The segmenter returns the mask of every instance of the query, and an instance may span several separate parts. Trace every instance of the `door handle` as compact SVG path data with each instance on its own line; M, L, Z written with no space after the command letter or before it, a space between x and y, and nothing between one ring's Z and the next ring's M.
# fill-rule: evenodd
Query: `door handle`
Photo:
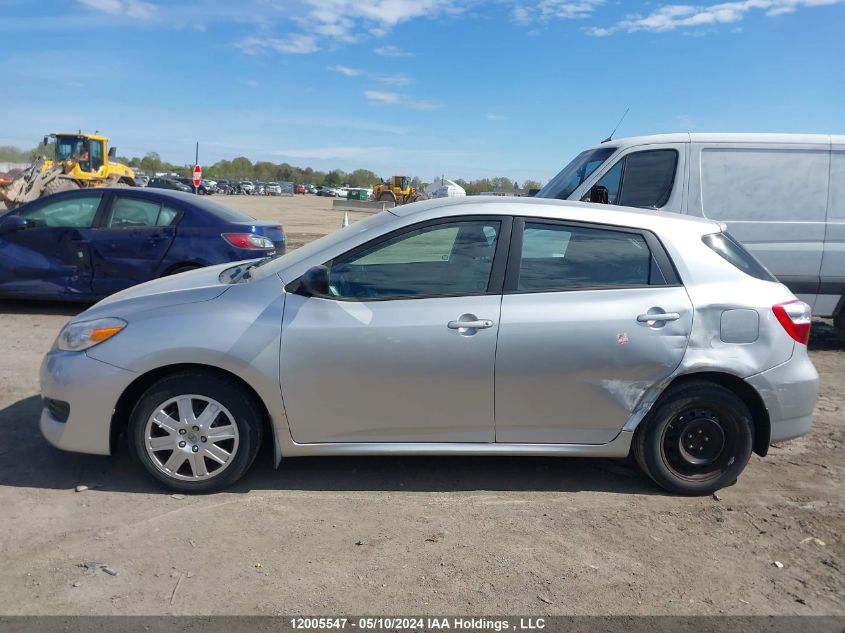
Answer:
M486 319L480 319L476 320L471 320L467 321L457 320L448 321L447 327L454 330L465 329L486 329L493 326L493 321Z
M661 313L650 313L642 314L637 317L637 321L642 323L655 322L665 322L679 320L681 316L678 312L663 312Z

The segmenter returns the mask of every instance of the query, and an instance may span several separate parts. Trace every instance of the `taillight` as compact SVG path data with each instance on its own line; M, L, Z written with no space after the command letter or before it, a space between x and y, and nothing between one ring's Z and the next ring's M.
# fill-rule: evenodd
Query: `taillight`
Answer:
M772 311L779 322L790 336L797 342L806 345L809 339L811 326L811 308L805 303L798 300L777 304L772 307Z
M250 233L226 233L221 235L228 243L237 248L244 249L259 250L274 249L275 247L272 241L266 237Z

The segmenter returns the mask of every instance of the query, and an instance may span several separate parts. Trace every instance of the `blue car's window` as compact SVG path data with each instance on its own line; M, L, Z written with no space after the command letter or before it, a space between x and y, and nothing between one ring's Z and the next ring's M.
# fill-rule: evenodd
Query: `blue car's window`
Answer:
M43 204L32 210L23 211L19 214L28 221L30 228L89 228L93 226L94 219L101 200L101 193L92 193L84 196L74 196Z
M178 216L178 211L163 205L159 202L131 197L117 195L112 204L110 216L106 224L107 228L137 228L171 226Z
M162 227L163 226L172 226L178 216L178 212L175 210L166 206L162 206L158 218L156 222L156 226Z
M110 217L107 223L108 228L127 228L150 227L155 226L161 207L160 203L146 200L117 196L113 202Z

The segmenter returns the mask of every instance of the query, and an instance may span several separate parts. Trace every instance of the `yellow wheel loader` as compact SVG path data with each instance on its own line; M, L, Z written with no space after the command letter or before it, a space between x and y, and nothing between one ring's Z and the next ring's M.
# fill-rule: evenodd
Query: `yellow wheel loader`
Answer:
M373 199L382 202L391 202L398 205L415 202L419 200L427 199L427 195L423 192L419 191L410 185L411 178L404 176L392 176L390 183L382 183L378 184L373 187Z
M135 174L131 168L112 161L116 154L115 147L108 149L108 137L80 133L54 133L44 137L43 144L51 148L52 157L41 156L9 184L0 183L0 197L9 209L44 196L77 188L109 186L135 186Z

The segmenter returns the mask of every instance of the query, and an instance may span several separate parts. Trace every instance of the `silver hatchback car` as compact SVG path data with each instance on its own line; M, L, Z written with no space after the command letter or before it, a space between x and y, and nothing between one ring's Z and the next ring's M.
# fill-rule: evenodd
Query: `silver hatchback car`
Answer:
M43 362L41 430L51 444L67 450L110 455L123 434L149 474L172 489L188 492L210 491L232 484L247 472L263 440L274 442L276 460L303 455L462 454L633 457L658 485L677 494L707 494L735 481L754 451L764 456L770 443L799 436L810 429L819 378L807 355L811 313L717 223L654 212L615 209L583 203L532 199L475 198L421 202L378 214L279 258L210 267L142 284L103 300L68 323Z

